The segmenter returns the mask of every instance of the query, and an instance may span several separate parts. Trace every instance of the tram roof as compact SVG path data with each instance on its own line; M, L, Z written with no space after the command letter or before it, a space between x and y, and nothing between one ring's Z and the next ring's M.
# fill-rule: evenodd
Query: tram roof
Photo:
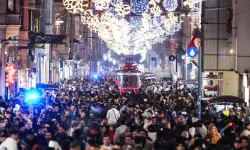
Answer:
M123 73L127 72L132 73L141 73L141 71L135 70L118 70L117 73Z

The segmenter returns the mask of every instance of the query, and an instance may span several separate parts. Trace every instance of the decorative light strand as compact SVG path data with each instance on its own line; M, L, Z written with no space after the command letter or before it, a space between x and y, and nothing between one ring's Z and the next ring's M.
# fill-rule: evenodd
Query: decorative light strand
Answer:
M175 11L178 6L178 1L176 0L163 0L163 3L162 3L165 10L168 11Z
M146 0L133 0L132 3L132 7L131 5L132 12L138 15L142 15L140 14L147 12L149 9L149 2Z
M142 10L141 7L133 8L136 6L142 6L139 0L135 0L132 7L126 4L123 4L122 0L92 0L94 9L90 9L84 8L75 0L65 0L63 1L70 1L75 3L65 3L66 9L72 12L80 13L82 23L87 25L89 29L93 31L98 33L99 38L107 44L108 48L118 54L128 55L132 53L135 55L139 53L142 57L140 61L145 61L147 51L151 49L153 44L160 43L164 41L168 36L173 34L180 29L180 25L178 21L178 16L175 16L174 13L170 12L165 15L161 15L163 14L160 5L159 7L160 0L150 0L148 4L150 8ZM142 14L137 16L131 16L130 19L124 19L125 16L131 13L131 8L134 14ZM101 16L99 12L98 14L93 13L96 9L101 11ZM104 54L103 58L106 60L107 58Z

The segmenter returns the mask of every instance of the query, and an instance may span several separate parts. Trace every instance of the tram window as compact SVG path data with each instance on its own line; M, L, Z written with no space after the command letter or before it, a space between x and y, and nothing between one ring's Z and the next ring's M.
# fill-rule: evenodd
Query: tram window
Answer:
M123 86L126 87L137 87L138 83L138 77L137 76L133 76L129 75L131 76L126 75L124 76L123 77Z

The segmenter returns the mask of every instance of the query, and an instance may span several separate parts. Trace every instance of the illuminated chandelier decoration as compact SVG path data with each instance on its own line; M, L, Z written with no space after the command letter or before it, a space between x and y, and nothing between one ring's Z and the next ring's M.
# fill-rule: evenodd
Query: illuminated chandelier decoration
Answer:
M88 0L63 0L65 5L66 9L73 13L77 13L81 15L81 19L82 23L87 25L92 31L97 32L99 37L104 41L111 50L118 54L122 54L126 55L133 54L141 54L142 57L141 62L145 60L147 51L152 49L152 45L158 43L162 43L168 36L173 34L180 29L179 17L172 12L164 12L159 5L160 0L150 0L148 3L147 0L134 0L131 6L125 3L121 0L92 0L91 7L86 8L85 4L86 4ZM81 6L82 3L85 6ZM143 5L141 4L149 5L147 6Z
M162 3L165 10L170 11L175 11L178 6L178 1L176 0L163 0L163 3Z
M185 0L183 3L183 4L186 8L187 6L191 9L195 7L195 6L198 2L198 0Z
M192 18L199 18L200 16L200 10L197 5L198 5L198 2L200 1L196 0L187 0L183 2L183 3L185 7L189 7L191 9L189 13Z
M133 0L132 7L131 5L132 11L132 12L136 14L137 15L141 15L146 12L147 12L149 8L149 4L147 0Z

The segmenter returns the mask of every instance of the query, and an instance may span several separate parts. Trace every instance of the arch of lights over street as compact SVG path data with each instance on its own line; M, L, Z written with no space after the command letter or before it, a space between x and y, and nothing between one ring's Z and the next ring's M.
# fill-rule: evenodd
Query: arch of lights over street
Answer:
M89 0L63 0L63 4L68 11L75 14L80 14L82 23L87 25L93 32L97 32L99 37L104 41L111 50L118 54L122 54L126 55L133 54L139 54L142 56L140 62L144 61L148 50L152 49L152 45L158 43L162 43L168 36L173 34L180 29L180 23L179 16L177 16L172 12L166 10L174 10L178 7L177 0L169 0L169 3L166 3L167 0L162 1L160 0L132 0L130 5L126 3L122 0L93 0L90 3ZM164 6L162 11L162 5Z

